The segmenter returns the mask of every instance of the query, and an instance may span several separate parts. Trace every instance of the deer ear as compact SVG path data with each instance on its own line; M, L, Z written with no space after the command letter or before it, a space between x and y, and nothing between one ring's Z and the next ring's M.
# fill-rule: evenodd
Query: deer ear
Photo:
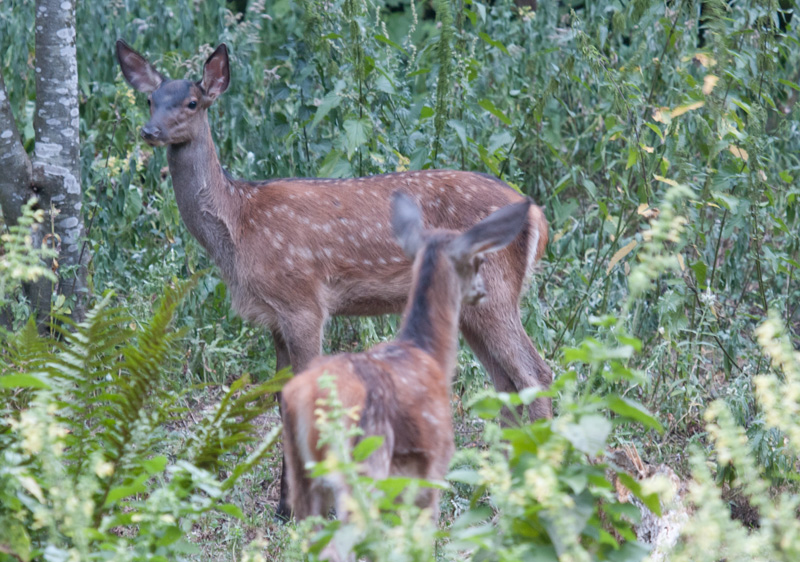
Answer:
M164 77L142 56L130 47L120 38L116 43L116 53L124 77L131 86L138 91L146 93L150 93L156 90L164 80Z
M530 201L526 199L522 202L504 207L490 215L453 240L451 248L452 255L459 260L467 259L479 254L501 250L513 241L527 223L528 211L530 207Z
M227 46L223 43L218 46L205 62L201 84L202 87L210 101L214 101L217 97L226 91L230 82L229 60Z
M413 260L419 250L423 245L423 222L420 210L416 204L409 196L404 193L396 190L392 195L392 216L391 220L394 233L400 245L407 257Z

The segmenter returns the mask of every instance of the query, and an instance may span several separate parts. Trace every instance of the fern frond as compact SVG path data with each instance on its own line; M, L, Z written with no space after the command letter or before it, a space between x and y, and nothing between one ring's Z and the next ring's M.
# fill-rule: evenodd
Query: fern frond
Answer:
M261 384L246 388L250 381L249 375L245 374L231 385L212 413L199 423L188 448L191 462L197 466L210 471L222 465L222 455L241 445L255 441L256 428L252 421L264 412L265 397L279 391L290 376L289 371L285 368L269 380Z

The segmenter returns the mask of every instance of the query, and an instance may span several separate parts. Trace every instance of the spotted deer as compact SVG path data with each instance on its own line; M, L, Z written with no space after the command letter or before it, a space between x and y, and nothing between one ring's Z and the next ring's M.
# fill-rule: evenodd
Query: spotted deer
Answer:
M456 366L459 318L462 302L473 307L486 299L487 291L481 270L485 256L509 245L526 225L531 203L524 201L503 207L463 233L444 229L424 230L422 213L413 200L400 191L393 196L392 227L401 248L413 263L411 287L397 338L362 353L348 353L315 359L308 368L286 384L282 392L283 438L290 506L298 520L313 515L325 516L334 505L340 519L347 520L346 487L340 475L334 474L312 479L305 473L308 463L323 461L328 448L318 446L319 432L315 424L315 411L331 391L318 385L320 377L330 375L342 405L359 413L358 423L364 436L384 436L383 444L365 462L365 473L372 477L402 476L438 480L444 477L455 448L450 407L450 388ZM425 489L416 500L419 505L430 509L436 522L438 511L438 489Z
M206 60L201 81L169 80L120 39L115 46L124 78L136 90L146 93L151 117L140 133L150 146L165 146L176 202L185 225L215 261L227 285L235 311L247 321L268 327L274 338L278 369L291 365L296 373L302 371L320 353L324 324L331 315L372 315L401 312L411 283L411 262L394 241L389 224L390 193L401 188L419 204L425 225L462 231L497 209L524 199L500 179L485 174L448 170L412 171L348 179L295 178L254 181L232 178L220 165L208 122L208 107L228 88L230 77L228 50L222 43ZM528 387L548 388L553 374L536 351L522 326L518 307L521 294L547 243L548 227L541 208L531 204L521 234L503 250L489 256L482 272L490 298L462 310L459 326L464 337L490 375L498 391L515 392ZM551 416L550 399L539 398L529 406L532 417ZM286 515L285 491L282 486L278 515Z

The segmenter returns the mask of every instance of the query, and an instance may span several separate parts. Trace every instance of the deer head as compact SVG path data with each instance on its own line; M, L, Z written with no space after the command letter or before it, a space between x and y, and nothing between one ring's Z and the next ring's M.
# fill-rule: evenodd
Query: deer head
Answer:
M230 80L229 59L226 45L221 43L205 62L202 79L198 82L187 80L170 80L157 71L144 57L131 48L123 40L118 40L116 44L117 56L125 79L135 90L148 94L147 100L150 110L150 121L142 128L141 137L152 146L158 146L182 144L203 136L207 128L207 110L217 97L227 90Z

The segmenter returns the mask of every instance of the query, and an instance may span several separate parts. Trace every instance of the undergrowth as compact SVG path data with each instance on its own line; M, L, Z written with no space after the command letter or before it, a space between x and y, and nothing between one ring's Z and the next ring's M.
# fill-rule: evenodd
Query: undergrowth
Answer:
M468 349L462 345L452 407L469 482L453 480L441 507L450 538L436 536L434 557L457 560L468 549L509 557L542 538L563 557L584 555L558 550L543 505L581 494L592 507L587 529L598 531L575 547L597 557L632 537L613 535L598 498L615 503L592 465L604 457L576 446L568 428L589 415L598 432L591 443L634 447L649 464L666 463L692 484L693 521L714 522L708 533L688 533L679 547L685 559L708 559L707 552L791 559L797 470L793 352L800 342L798 224L800 48L796 3L769 0L725 1L539 2L534 10L508 2L278 1L210 2L78 2L78 41L82 158L94 315L78 327L58 320L60 339L41 339L30 330L3 336L1 528L12 531L20 548L89 551L107 543L125 556L158 549L200 559L301 557L297 531L271 522L279 460L275 450L245 475L236 472L252 443L234 419L262 433L277 423L277 411L263 407L269 422L252 420L255 398L239 380L268 381L274 373L274 350L267 334L233 316L223 280L180 221L162 149L151 150L138 139L147 105L125 85L113 56L115 39L123 37L169 76L197 78L206 55L222 40L230 47L233 81L211 112L212 130L223 162L234 175L252 178L311 176L343 177L434 167L478 170L499 176L544 207L550 226L550 244L521 307L524 327L557 373L556 421L519 427L550 445L501 457L517 434L483 423L467 406L480 403L490 382ZM33 111L33 0L14 0L0 14L0 58L13 109L20 116ZM1 293L16 327L25 326L26 304L15 287L25 275L43 275L22 229L5 234ZM357 350L393 336L396 319L338 319L327 328L324 351ZM728 518L730 493L752 502L759 528L746 530ZM193 290L176 281L166 309L153 308L168 279L189 279L200 272ZM506 489L480 471L487 461L510 485ZM107 505L102 494L121 487L133 493ZM640 425L637 411L647 412L657 424ZM20 131L27 149L32 149L33 129ZM550 495L536 495L539 482L551 482ZM146 340L156 329L167 338L163 344ZM473 542L452 537L476 528ZM151 377L135 388L133 371ZM73 518L73 501L90 508ZM114 448L142 440L141 450ZM592 486L569 476L584 471ZM59 485L68 474L74 493ZM220 487L236 475L236 486Z

